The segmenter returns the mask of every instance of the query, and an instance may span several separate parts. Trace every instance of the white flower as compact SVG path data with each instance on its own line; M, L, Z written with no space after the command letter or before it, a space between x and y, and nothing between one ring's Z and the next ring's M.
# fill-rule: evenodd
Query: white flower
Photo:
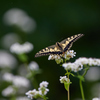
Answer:
M100 98L94 98L91 100L100 100Z
M71 66L71 70L75 72L79 71L83 69L83 65L82 64L74 63L74 66Z
M72 57L77 56L75 54L77 53L73 51L75 50L70 50L66 52L64 57L66 58L64 59L69 58L74 58Z
M60 82L63 83L69 83L70 82L70 78L69 80L66 76L60 76Z
M100 66L100 59L93 58L89 58L81 57L74 62L76 63L81 63L83 65L96 66Z
M94 62L94 59L92 58L88 58L88 64L89 66L96 65Z
M44 96L45 95L49 92L49 89L46 88L44 92Z
M49 90L50 89L45 88L47 87L49 83L46 81L44 81L40 83L40 88L39 86L38 91L35 89L31 90L26 93L27 96L32 99L35 98L35 99L44 97L44 95L46 95Z
M84 57L82 57L78 58L75 62L76 63L81 63L83 65L88 64L88 59Z
M29 64L29 68L32 70L39 70L39 65L34 61L33 61Z
M0 67L2 68L9 67L7 68L12 68L17 65L17 61L14 56L7 52L3 50L0 50Z
M2 95L5 96L9 96L15 94L16 92L12 86L10 86L8 87L2 91Z
M55 59L61 59L61 57L59 55L55 55Z
M55 55L49 55L48 60L54 60L55 59Z
M63 60L62 58L58 59L55 59L56 63L59 64L64 61Z
M100 59L92 58L88 58L88 62L89 66L93 66L91 65L96 66L94 65L100 66Z
M14 78L13 74L9 73L5 73L2 77L3 80L10 82L12 82L13 78Z
M30 83L29 84L29 80L24 77L20 76L15 75L17 76L12 75L14 74L8 73L6 73L2 76L3 80L10 82L12 82L13 85L19 88L24 87L29 87Z
M42 87L47 87L49 83L46 81L42 81L39 86Z
M42 95L46 95L47 93L48 91L49 93L49 89L45 88L47 87L49 83L46 81L42 81L39 86L40 86L38 89L40 94Z
M45 88L38 88L40 94L42 95L46 95L49 91L49 89Z
M82 64L74 63L64 63L63 65L62 63L62 68L63 66L65 70L70 70L75 72L79 71L83 69L83 65Z
M19 54L26 53L30 52L33 48L33 45L31 43L27 42L25 42L25 43L21 45L22 44L17 43L13 44L10 48L10 51L13 53Z
M94 59L94 64L97 64L95 65L100 66L100 59Z
M37 97L37 96L41 95L41 93L35 89L31 90L30 90L26 93L25 94L29 97L27 98L31 98L32 99Z
M63 66L65 70L70 70L75 72L79 71L83 69L83 65L95 66L99 66L100 64L100 59L92 58L88 58L82 57L84 58L80 58L75 61L76 62L70 63L71 62L62 64L62 66Z
M15 25L21 29L25 32L29 32L34 31L35 27L36 29L36 24L35 20L27 15L27 13L20 9L16 8L13 8L9 10L4 14L4 20L5 24L9 25L12 26L10 25Z
M19 88L20 87L29 87L29 83L30 84L28 79L25 79L27 78L20 76L15 75L17 76L12 75L14 74L8 73L6 73L2 76L3 80L10 82L12 82L12 84Z
M57 64L63 63L63 58L65 58L65 60L69 60L69 59L74 57L76 53L76 52L73 51L75 50L72 50L68 51L63 54L57 55L59 54L55 55L57 54L51 55L48 57L48 60L55 60Z
M26 79L26 78L19 76L14 76L13 80L13 84L18 87L29 87L29 80Z
M28 97L28 98L33 99L33 98L36 93L36 89L32 90L31 90L25 93Z
M74 67L74 63L69 63L71 62L62 64L62 68L63 66L65 70L70 70L73 65Z
M64 61L63 60L59 55L50 55L48 58L48 60L55 60L57 64L59 64Z

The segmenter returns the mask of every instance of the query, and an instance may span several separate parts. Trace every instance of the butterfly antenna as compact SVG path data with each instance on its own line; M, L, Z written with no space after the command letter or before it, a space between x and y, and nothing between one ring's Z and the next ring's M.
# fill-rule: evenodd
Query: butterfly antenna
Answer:
M56 42L63 40L65 38L61 37L63 38L61 38Z
M61 38L57 41L50 40L50 42L54 42L53 43L63 40L64 38L63 37Z
M55 41L51 40L49 41L55 43Z

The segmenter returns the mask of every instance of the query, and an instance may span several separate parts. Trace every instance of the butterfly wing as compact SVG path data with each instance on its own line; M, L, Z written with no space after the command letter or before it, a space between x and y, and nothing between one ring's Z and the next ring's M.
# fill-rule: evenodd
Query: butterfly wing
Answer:
M36 53L35 57L46 56L44 55L57 54L61 54L62 53L61 50L58 49L56 45L51 45L53 46L46 47L46 48L41 50L37 53Z
M82 34L78 34L73 36L66 38L68 39L65 39L59 43L63 44L62 45L64 52L68 51L72 46L73 42L74 42L78 39L84 35Z
M45 56L45 55L50 55L50 54L57 54L59 55L62 54L64 52L68 51L72 47L73 42L75 42L76 40L83 36L83 34L77 34L77 35L72 36L60 42L58 46L57 45L53 45L45 48L46 48L39 51L38 53L36 53L35 57ZM62 48L62 50L60 48ZM59 46L60 45L60 47ZM62 51L63 50L63 51Z

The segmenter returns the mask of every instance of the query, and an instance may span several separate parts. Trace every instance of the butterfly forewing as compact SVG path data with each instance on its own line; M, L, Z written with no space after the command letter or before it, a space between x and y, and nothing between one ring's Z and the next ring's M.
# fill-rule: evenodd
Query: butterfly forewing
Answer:
M73 43L74 42L78 39L84 35L82 34L79 34L69 37L66 39L60 42L62 44L64 52L65 52L71 48Z
M67 42L67 44L71 41L75 42L76 40L83 36L83 34L76 34L78 35L74 35L65 39L59 43L66 44Z

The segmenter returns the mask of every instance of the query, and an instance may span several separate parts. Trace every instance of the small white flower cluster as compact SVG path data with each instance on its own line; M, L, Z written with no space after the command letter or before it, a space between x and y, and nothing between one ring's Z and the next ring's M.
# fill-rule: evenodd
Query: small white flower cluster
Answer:
M33 61L28 65L29 67L32 71L36 71L39 70L39 65L34 61Z
M94 98L91 100L100 100L100 98Z
M57 55L50 55L48 58L48 60L55 60L57 64L63 63L63 57L65 60L69 60L69 59L74 57L76 53L76 52L73 51L75 50L71 50L64 53L65 54Z
M9 86L3 90L2 93L3 96L9 96L15 94L16 92L12 86Z
M63 55L65 59L70 60L68 59L72 58L76 56L76 52L73 51L75 50L70 50L68 51Z
M15 57L9 53L3 50L0 50L0 68L8 68L6 67L10 68L14 68L17 64L17 61Z
M61 65L63 66L65 70L70 70L75 72L79 71L83 69L83 65L96 66L100 66L100 59L92 58L88 58L82 57L84 58L80 58L78 59L73 63L68 62L70 63L65 63Z
M54 60L55 58L56 63L59 64L62 62L63 62L63 60L60 55L50 55L48 58L48 60Z
M27 13L21 9L15 8L13 8L9 10L4 14L4 18L3 19L5 24L9 25L12 26L10 25L15 25L21 29L25 32L27 32L27 33L35 30L36 26L36 23L34 19L27 15Z
M39 86L40 86L38 89L38 91L35 89L29 91L25 94L29 97L28 98L32 99L35 98L41 98L45 95L46 95L48 91L49 93L49 89L47 89L47 87L49 83L46 81L42 81L44 82L41 82Z
M12 85L9 86L2 91L2 95L7 97L13 95L15 95L17 93L25 93L25 91L29 88L30 84L29 80L28 80L24 77L15 75L17 76L12 75L14 74L8 73L4 73L6 74L2 75L2 79L5 81L10 82Z
M21 45L22 44L17 43L13 44L10 48L10 50L12 53L21 54L30 52L33 48L33 45L31 43L27 42L25 42L25 43Z
M62 68L63 66L66 71L69 70L76 72L82 70L83 69L83 65L82 64L72 63L68 62L70 63L66 63L62 64Z
M20 88L21 87L29 87L29 80L28 80L25 78L21 76L14 76L13 74L9 73L5 73L2 78L3 78L3 80L10 82L12 82L13 85Z
M91 58L81 57L74 62L79 63L81 63L83 65L96 66L100 66L100 59L95 58Z
M63 83L70 83L70 79L69 79L65 76L60 76L60 82Z
M19 76L14 76L13 83L15 86L20 87L29 87L29 80L26 79L26 78Z

